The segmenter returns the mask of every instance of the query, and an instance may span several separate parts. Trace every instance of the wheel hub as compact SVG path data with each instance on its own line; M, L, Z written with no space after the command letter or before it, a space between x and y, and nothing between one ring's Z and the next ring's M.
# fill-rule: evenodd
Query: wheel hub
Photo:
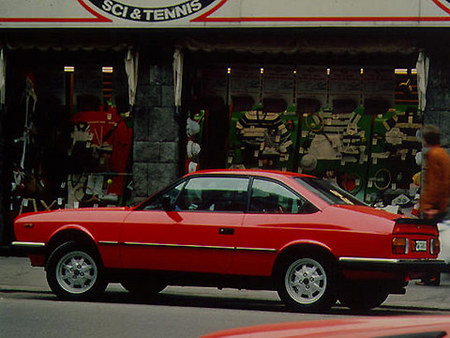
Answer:
M80 294L86 292L93 287L97 279L98 270L94 261L87 253L80 251L75 252L70 252L60 259L57 265L56 272L57 281L62 288L67 291L74 294Z
M286 273L285 280L286 289L291 297L297 302L301 304L311 304L319 300L325 292L327 287L327 281L325 271L321 265L317 261L307 258L296 260L291 264Z

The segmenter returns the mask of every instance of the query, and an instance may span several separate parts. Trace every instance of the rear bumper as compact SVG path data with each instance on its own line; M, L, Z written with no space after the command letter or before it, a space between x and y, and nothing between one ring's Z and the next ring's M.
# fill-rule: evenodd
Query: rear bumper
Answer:
M413 259L394 259L372 258L348 257L341 257L338 262L342 268L346 270L375 271L410 273L427 273L450 272L449 268L445 261L441 260Z

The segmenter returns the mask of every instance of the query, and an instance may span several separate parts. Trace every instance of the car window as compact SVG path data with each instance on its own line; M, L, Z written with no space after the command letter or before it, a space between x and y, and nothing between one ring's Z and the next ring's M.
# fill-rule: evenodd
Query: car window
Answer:
M311 213L317 211L315 207L307 201L290 190L283 186L275 182L261 179L254 179L252 186L249 212L262 213L287 213L291 214L306 213Z
M326 202L330 204L357 205L367 205L352 195L331 182L316 178L312 177L298 177L294 179L307 189L315 193Z
M189 180L180 194L175 204L175 210L202 211L245 211L246 201L249 178L231 177L196 177Z
M164 196L169 196L172 205L173 204L174 204L176 199L182 190L183 185L187 182L183 181L172 188L168 190L166 190L160 193L156 196L148 201L145 205L141 206L140 210L163 210L163 206L162 201Z

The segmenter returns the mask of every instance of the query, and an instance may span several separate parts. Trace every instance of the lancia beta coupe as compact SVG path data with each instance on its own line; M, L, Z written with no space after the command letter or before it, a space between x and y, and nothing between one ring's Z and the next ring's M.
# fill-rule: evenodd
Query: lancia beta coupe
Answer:
M63 299L76 300L88 299L103 291L109 282L118 282L130 292L143 297L155 295L169 285L208 286L276 290L284 303L290 308L301 311L324 311L339 302L353 309L368 309L381 305L390 293L403 294L409 280L423 277L425 273L441 271L445 263L436 260L440 247L437 225L423 220L411 219L371 208L329 182L314 177L294 173L258 170L207 170L187 175L135 207L69 209L23 214L15 219L15 247L28 250L32 265L45 267L48 284L54 293Z

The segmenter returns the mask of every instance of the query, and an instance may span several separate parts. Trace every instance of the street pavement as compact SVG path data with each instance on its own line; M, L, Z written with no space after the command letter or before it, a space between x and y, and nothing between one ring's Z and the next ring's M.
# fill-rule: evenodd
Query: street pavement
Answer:
M390 310L401 309L401 311L409 310L424 312L450 312L450 274L441 274L441 286L430 286L416 285L415 281L411 281L407 289L406 295L390 295L382 306L383 309ZM50 290L46 281L44 269L39 267L31 267L27 258L23 257L0 257L0 298L5 294L17 293L50 294ZM247 300L252 301L263 300L275 305L279 300L276 292L266 291L254 291L229 289L219 290L215 288L179 287L171 287L164 289L163 294L176 296L183 295L187 297L199 295L206 298L218 298L225 301L228 298ZM118 284L110 284L107 290L111 295L122 295L127 296L126 291Z

